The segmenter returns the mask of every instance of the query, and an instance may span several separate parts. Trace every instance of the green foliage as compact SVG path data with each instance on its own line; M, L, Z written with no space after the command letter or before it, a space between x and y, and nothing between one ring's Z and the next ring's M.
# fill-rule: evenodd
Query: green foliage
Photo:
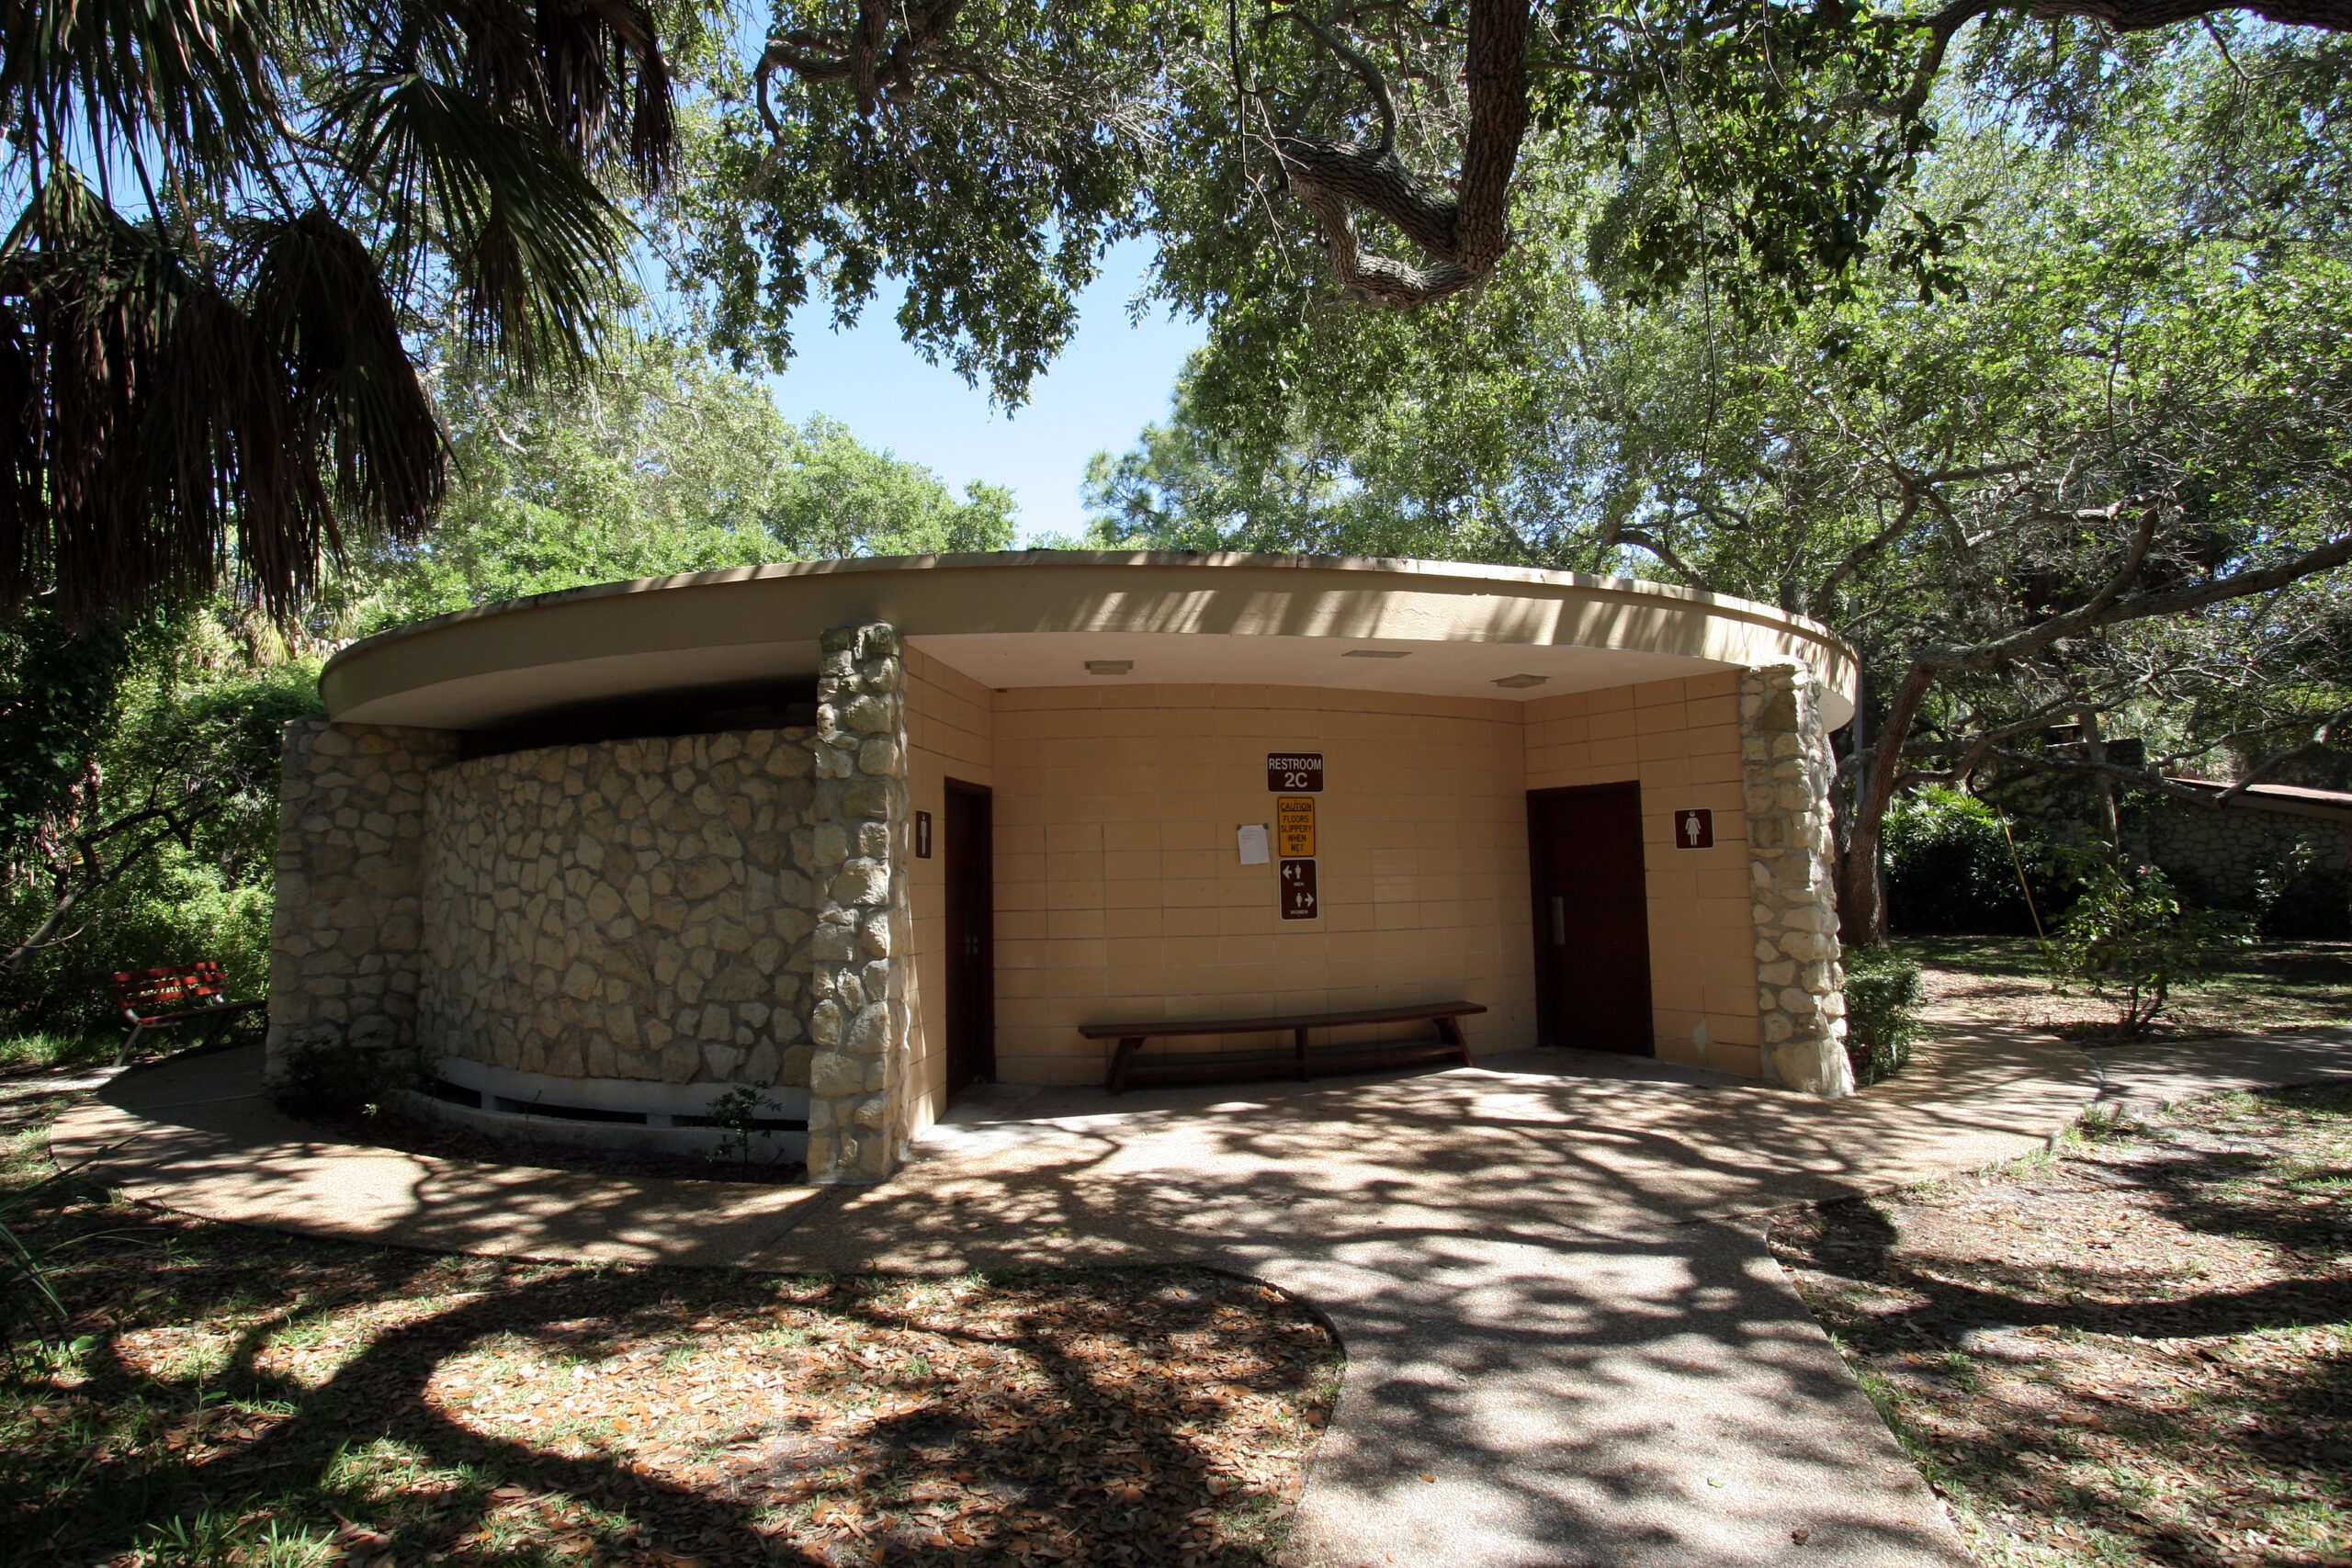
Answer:
M2256 879L2252 909L2262 939L2267 942L2309 941L2342 942L2352 938L2352 872L2316 864L2311 856L2292 855L2265 869Z
M748 1169L762 1111L775 1108L775 1103L768 1095L774 1085L739 1085L711 1099L705 1114L725 1132L709 1156L718 1161L732 1154L738 1156L741 1166Z
M2143 1033L2166 1004L2174 989L2196 984L2226 952L2253 945L2252 921L2240 912L2188 908L2158 867L2120 868L2102 855L2087 852L2068 857L2081 886L2081 896L2042 947L2044 969L2057 989L2081 984L2118 1006L2117 1030L2125 1034Z
M1993 807L1949 785L1928 785L1898 796L1887 811L1884 829L1889 919L1892 928L1905 933L1969 934L2026 933L2034 929L2008 840ZM2030 843L2019 845L2021 856L2030 858L2037 853Z
M1918 31L1867 8L1788 0L1645 0L1607 13L1565 5L1555 7L1558 51L1595 67L1544 73L1534 92L1542 123L1577 130L1615 154L1603 201L1586 250L1595 275L1630 299L1668 301L1696 279L1706 279L1731 307L1750 317L1800 307L1817 293L1843 294L1872 261L1928 293L1955 282L1945 258L1966 222L1900 200L1936 135L1930 120L1874 110L1908 91L1922 48Z
M1909 1059L1911 1043L1917 1030L1916 1010L1922 996L1921 969L1914 960L1889 948L1849 948L1844 955L1848 1032L1845 1045L1858 1085L1877 1082L1900 1069Z
M13 1345L20 1338L22 1326L39 1319L53 1325L64 1323L68 1314L54 1288L41 1253L17 1233L23 1223L19 1216L37 1209L48 1193L67 1179L62 1171L0 1200L0 1344Z
M960 501L928 469L862 446L842 423L818 417L797 428L784 420L759 382L721 372L690 348L665 339L623 339L595 371L548 389L500 378L454 378L444 393L464 477L427 542L377 549L357 559L336 591L352 626L364 632L485 603L605 581L812 558L1002 549L1013 541L1013 498L1002 488L973 483Z
M63 626L45 604L0 626L0 855L10 858L48 817L56 802L78 783L115 713L122 681L137 649L134 639L117 625L75 631Z
M28 801L30 826L17 844L0 896L0 950L33 937L62 897L97 874L62 923L0 983L0 1028L74 1034L111 1022L109 976L117 970L164 966L209 958L223 962L232 997L259 997L266 987L281 730L288 721L317 713L313 668L301 664L216 672L203 664L224 651L207 626L198 624L127 670L94 733L85 734L67 788L49 797L45 813Z
M896 321L909 342L1013 406L1076 328L1075 293L1093 279L1102 248L1136 230L1148 206L1152 170L1172 151L1164 139L1192 127L1168 115L1201 85L1202 39L1222 29L1222 17L1204 5L1105 0L1077 6L1043 0L970 0L953 14L955 66L921 74L865 113L850 70L803 82L781 72L760 83L728 84L704 112L687 117L684 175L662 211L673 225L672 279L704 301L713 341L739 368L786 362L791 313L820 291L839 321L854 320L888 276L905 285ZM821 53L816 41L842 36L834 0L775 0L767 28L786 57ZM1211 102L1229 103L1229 83Z

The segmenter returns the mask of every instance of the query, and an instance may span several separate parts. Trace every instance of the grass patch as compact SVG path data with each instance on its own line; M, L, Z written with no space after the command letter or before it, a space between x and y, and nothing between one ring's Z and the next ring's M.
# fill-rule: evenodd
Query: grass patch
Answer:
M2213 970L2190 987L2180 989L2144 1038L2250 1033L2342 1023L2352 1017L2352 942L2272 943L2215 954ZM2011 937L1919 937L1903 939L1893 945L1922 965L1928 1006L1935 1010L2079 1034L2113 1021L2114 1007L2087 995L2057 996L2048 985L2033 939Z
M1187 1269L1041 1271L940 1278L792 1278L438 1256L274 1235L153 1213L71 1182L47 1190L26 1228L71 1316L51 1332L16 1314L0 1381L0 1526L13 1564L288 1565L335 1562L467 1565L998 1562L1065 1559L1271 1563L1338 1383L1337 1348L1320 1320L1267 1286ZM0 1147L0 1185L19 1192L45 1172L36 1111Z
M1774 1251L1983 1562L2054 1568L2145 1562L2345 1568L2352 1560L2352 1085L2222 1097L2178 1108L2145 1124L2087 1127L2055 1151L1876 1200L1843 1203L1790 1217L1772 1230Z
M17 1074L105 1065L121 1047L128 1030L107 1030L0 1032L0 1074Z

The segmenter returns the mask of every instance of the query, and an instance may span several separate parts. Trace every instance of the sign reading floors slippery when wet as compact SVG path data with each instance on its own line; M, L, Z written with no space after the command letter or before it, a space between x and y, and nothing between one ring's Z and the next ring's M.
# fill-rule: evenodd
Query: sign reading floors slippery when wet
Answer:
M1314 794L1324 789L1324 759L1320 752L1276 752L1266 755L1268 789L1275 794L1275 836L1279 851L1278 908L1283 920L1314 919L1319 917L1317 867L1317 801Z

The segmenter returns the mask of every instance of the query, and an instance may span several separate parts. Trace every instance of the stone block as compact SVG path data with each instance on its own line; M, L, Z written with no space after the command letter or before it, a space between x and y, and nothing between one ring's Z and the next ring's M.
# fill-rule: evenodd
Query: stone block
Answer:
M865 1093L865 1063L860 1059L837 1051L820 1050L813 1054L810 1064L809 1092L817 1097L847 1097Z
M870 1002L856 1012L848 1028L842 1045L845 1051L866 1056L876 1055L888 1050L894 1041L890 1010L887 1003Z
M841 813L848 818L887 820L891 815L893 785L891 781L873 778L858 778L842 788Z
M831 884L831 897L839 903L847 906L878 907L888 902L890 892L890 869L887 863L860 857L847 861Z

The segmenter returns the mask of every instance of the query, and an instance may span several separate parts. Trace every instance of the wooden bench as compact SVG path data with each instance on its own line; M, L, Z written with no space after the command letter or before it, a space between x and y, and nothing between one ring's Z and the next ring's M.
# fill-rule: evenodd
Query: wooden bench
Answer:
M221 964L206 960L181 967L115 973L112 977L117 1006L132 1028L113 1062L119 1067L143 1032L192 1022L224 1020L266 1006L263 1000L234 1002L225 999L225 975Z
M1089 1040L1117 1040L1104 1086L1115 1095L1134 1082L1170 1083L1216 1081L1271 1077L1293 1072L1304 1082L1317 1071L1362 1072L1442 1059L1473 1065L1457 1020L1487 1010L1483 1005L1455 1000L1347 1011L1242 1019L1084 1024L1079 1032ZM1149 1039L1285 1032L1293 1034L1293 1052L1284 1056L1205 1057L1136 1065L1134 1057ZM1425 1021L1436 1023L1436 1040L1381 1043L1309 1055L1308 1031L1346 1026Z

